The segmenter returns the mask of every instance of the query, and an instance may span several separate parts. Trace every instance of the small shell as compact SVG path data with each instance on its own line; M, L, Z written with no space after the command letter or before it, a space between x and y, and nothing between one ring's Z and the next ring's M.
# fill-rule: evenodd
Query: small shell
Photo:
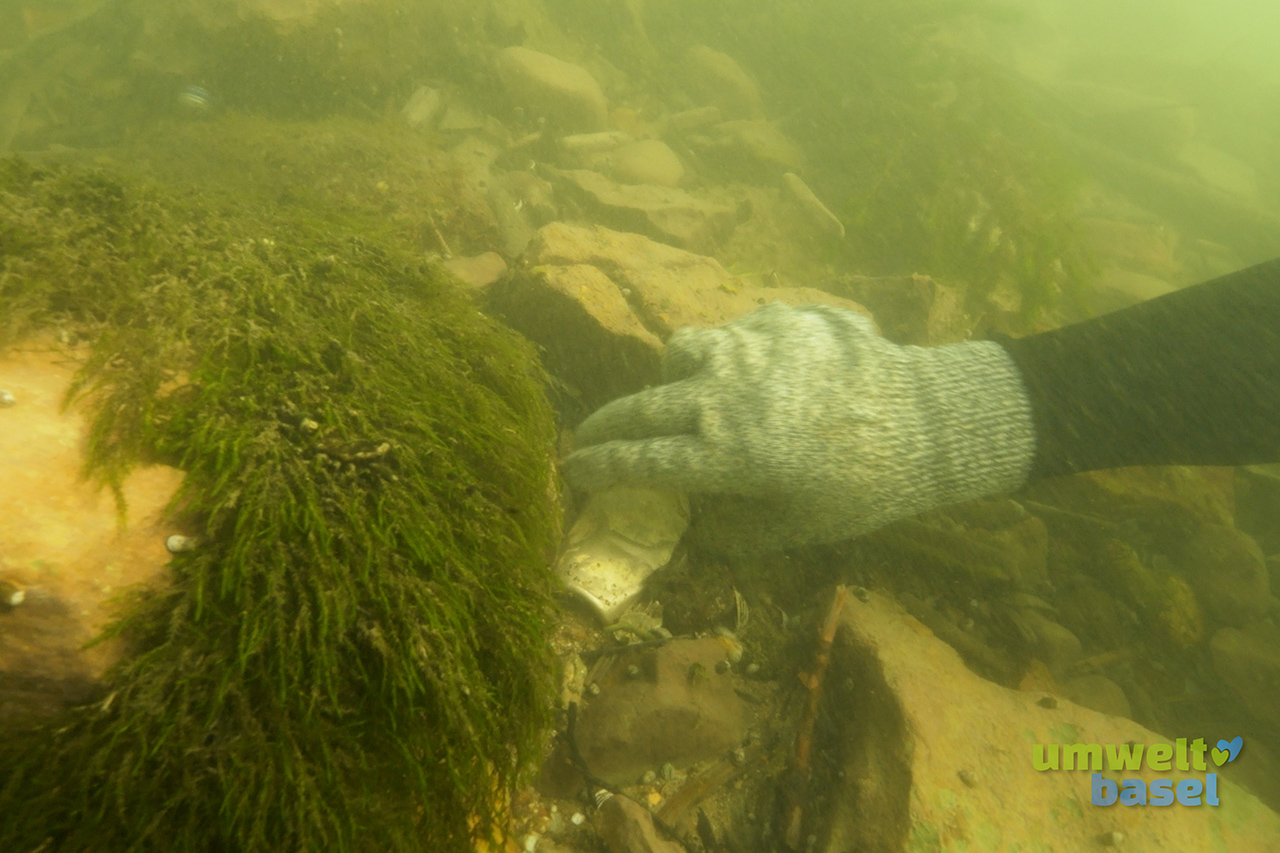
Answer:
M641 777L641 783L646 785L653 784L657 778L656 772L652 770L646 770Z
M197 112L202 112L208 110L211 98L208 91L198 86L193 85L185 88L178 96L179 103L186 109Z
M735 606L735 633L740 632L746 627L749 621L750 609L746 600L735 588L733 591Z
M0 580L0 605L5 605L9 607L15 607L22 603L25 599L25 591L16 585L8 581Z
M195 550L198 544L196 538L179 535L171 535L166 539L165 543L167 550L171 553L180 553Z

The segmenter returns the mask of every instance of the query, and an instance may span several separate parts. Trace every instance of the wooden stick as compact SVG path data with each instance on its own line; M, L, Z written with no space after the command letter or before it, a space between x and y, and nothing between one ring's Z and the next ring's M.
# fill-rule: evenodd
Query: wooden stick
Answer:
M808 674L801 674L801 678L809 692L804 714L797 734L793 776L797 783L792 789L797 795L797 799L790 807L784 841L791 850L800 849L803 805L798 796L807 786L810 770L813 734L821 698L821 689L824 677L830 661L830 653L848 592L844 585L837 585L835 592L835 597L822 626L814 665Z

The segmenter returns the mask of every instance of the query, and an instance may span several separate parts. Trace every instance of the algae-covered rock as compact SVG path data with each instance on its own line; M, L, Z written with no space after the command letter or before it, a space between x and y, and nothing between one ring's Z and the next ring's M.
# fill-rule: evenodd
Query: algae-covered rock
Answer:
M1114 539L1107 543L1101 556L1101 573L1113 581L1135 607L1144 620L1166 640L1180 649L1198 645L1204 638L1204 618L1197 598L1185 580L1168 572L1146 567L1132 547L1120 540Z
M1191 538L1181 558L1184 573L1210 617L1225 625L1242 627L1266 615L1272 608L1270 580L1263 554L1252 538L1235 528L1222 525L1203 525Z
M0 346L55 325L90 342L92 351L73 388L89 405L86 470L115 488L140 460L165 462L185 472L173 511L202 546L173 555L170 585L127 598L111 633L131 650L89 704L52 719L0 731L0 850L466 850L499 819L497 801L536 751L553 693L550 655L542 633L552 594L545 560L556 535L551 417L530 346L492 320L414 254L362 227L358 209L312 211L304 205L140 185L104 172L32 167L13 159L0 167Z

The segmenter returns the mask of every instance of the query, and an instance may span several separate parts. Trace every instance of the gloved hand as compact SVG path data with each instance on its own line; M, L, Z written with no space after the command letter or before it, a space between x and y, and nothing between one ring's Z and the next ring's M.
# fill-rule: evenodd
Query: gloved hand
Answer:
M664 384L612 402L589 417L577 431L579 449L565 459L565 476L578 489L599 490L621 483L675 488L689 493L699 514L695 534L707 546L732 553L768 550L799 543L840 541L936 506L1016 489L1024 483L1033 461L1034 437L1030 405L1016 366L1000 345L974 341L931 348L894 345L878 335L869 319L855 311L821 306L794 308L776 302L717 329L679 331L670 339L663 361Z

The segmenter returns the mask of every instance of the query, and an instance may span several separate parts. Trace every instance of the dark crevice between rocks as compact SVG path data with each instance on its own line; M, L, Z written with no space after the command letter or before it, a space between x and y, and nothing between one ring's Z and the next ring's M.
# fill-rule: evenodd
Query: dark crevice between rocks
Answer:
M660 374L658 355L640 342L614 336L600 329L579 303L567 297L533 299L524 284L514 277L494 285L486 309L540 347L543 364L552 377L551 398L561 424L576 425L597 408L612 400L638 391L658 381Z
M816 836L814 850L835 853L854 850L864 853L887 853L906 849L909 831L909 798L912 784L911 769L912 741L907 731L902 710L887 683L875 651L841 631L834 644L831 663L824 682L825 697L814 734L813 773L809 786L810 820L806 821L805 836Z

